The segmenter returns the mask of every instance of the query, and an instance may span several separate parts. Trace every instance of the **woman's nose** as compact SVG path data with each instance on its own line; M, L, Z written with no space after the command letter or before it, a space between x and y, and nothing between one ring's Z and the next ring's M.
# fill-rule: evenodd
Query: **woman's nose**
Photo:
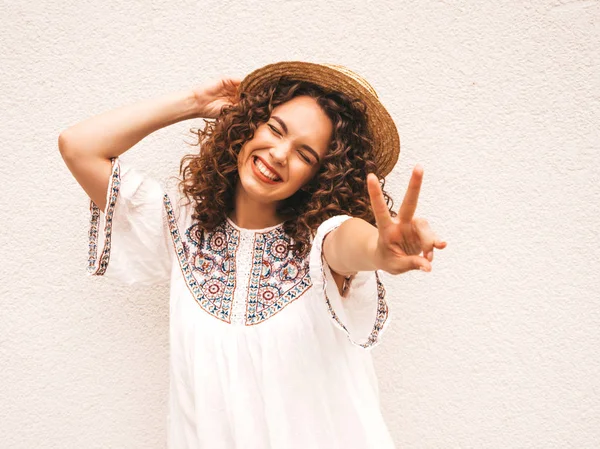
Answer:
M284 166L286 165L288 154L290 147L291 146L283 142L279 144L272 147L269 151L270 156L274 162Z

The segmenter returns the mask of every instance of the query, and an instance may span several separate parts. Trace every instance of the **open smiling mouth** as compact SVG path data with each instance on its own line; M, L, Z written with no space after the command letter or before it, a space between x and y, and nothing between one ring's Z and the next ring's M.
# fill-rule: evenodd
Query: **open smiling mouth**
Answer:
M252 167L253 171L258 178L263 181L270 184L276 184L282 182L280 178L272 174L256 156L253 156L252 161Z

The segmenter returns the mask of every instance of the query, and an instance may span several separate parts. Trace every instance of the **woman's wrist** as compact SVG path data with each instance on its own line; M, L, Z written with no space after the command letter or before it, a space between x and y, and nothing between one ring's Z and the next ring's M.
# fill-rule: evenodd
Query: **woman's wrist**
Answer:
M372 229L367 238L366 245L366 259L372 267L371 270L373 271L378 269L377 247L379 238L379 233L376 227L371 225L373 229Z
M197 97L195 92L191 89L187 90L181 92L181 101L180 106L181 112L180 116L179 121L195 118L199 118L201 116L200 111L200 103Z
M378 239L378 232L377 228L361 218L353 217L345 221L335 230L331 232L331 237L326 239L323 244L323 249L327 262L332 269L338 273L343 274L355 273L359 271L373 271L377 269L377 256L376 252Z

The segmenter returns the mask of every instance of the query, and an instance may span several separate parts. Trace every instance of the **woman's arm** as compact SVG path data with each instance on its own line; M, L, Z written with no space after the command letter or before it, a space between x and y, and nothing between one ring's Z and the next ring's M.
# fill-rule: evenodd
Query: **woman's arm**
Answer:
M119 156L152 132L180 121L197 117L197 105L193 90L173 92L108 111L82 121L70 127L62 132L59 137L59 148L62 154L75 154L106 159Z
M323 242L323 251L325 259L331 270L341 275L347 276L355 274L359 271L373 271L377 269L374 260L374 252L377 245L378 233L377 228L373 226L365 220L354 217L343 222L340 226L329 233L325 238Z
M331 232L330 242L323 241L323 251L330 268L341 274L353 274L357 271L383 270L391 274L399 274L411 270L420 269L427 272L432 271L433 249L444 249L448 244L436 236L425 219L414 217L423 176L423 169L418 164L413 170L410 183L399 211L396 217L391 216L376 175L371 173L367 175L367 184L369 196L377 227L371 225L363 219L352 218L345 221L335 230Z
M58 140L59 150L68 168L93 202L104 211L106 207L106 196L112 169L111 158L118 157L152 132L180 121L195 118L217 118L224 105L232 104L237 98L237 90L241 80L237 78L224 77L201 84L194 89L178 91L118 108L83 121L69 128L61 133Z
M198 117L198 105L193 90L169 93L152 99L142 101L106 112L83 121L72 126L61 133L58 140L59 150L67 166L77 181L96 205L104 211L106 207L106 196L112 167L110 159L119 156L152 132L182 120Z

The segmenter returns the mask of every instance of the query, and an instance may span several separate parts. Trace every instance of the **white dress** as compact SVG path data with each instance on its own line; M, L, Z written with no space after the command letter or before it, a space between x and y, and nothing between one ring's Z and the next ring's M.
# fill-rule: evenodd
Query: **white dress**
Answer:
M170 391L168 425L168 440L170 449L386 449L395 447L380 410L378 386L370 351L379 341L390 319L384 288L377 272L360 272L345 286L343 298L322 255L322 243L325 235L350 217L344 214L323 221L312 240L310 255L302 261L285 248L290 239L282 230L282 224L258 230L240 228L227 218L216 230L203 236L191 219L192 205L183 206L177 191L114 158L105 212L90 201L91 217L88 274L105 276L130 285L146 285L170 281Z

